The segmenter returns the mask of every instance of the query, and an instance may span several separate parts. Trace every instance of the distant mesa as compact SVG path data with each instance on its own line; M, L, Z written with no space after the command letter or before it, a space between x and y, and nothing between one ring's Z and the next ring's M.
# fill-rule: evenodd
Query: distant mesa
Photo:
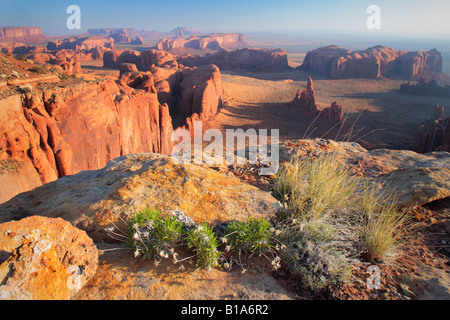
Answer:
M432 78L442 73L442 54L434 48L428 52L418 51L398 51L394 49L383 46L376 46L360 51L352 51L332 45L308 52L304 60L302 65L297 68L301 69L326 74L332 79L351 78L360 78L377 79L382 77L391 78L398 78L408 80L412 80L420 78Z
M173 51L192 50L215 51L219 51L225 49L231 49L247 47L248 46L246 42L245 35L236 33L212 34L200 36L192 36L186 39L184 37L185 35L183 29L177 29L177 36L173 39L163 39L158 42L156 46L158 50Z
M188 29L185 27L181 27L181 26L169 31L174 34L175 34L175 37L189 37L194 36L199 34L199 30L194 28Z
M47 41L48 37L43 34L41 28L37 27L0 27L0 42L4 41L25 42L40 42Z
M281 49L253 49L245 48L231 51L225 50L215 53L202 56L184 55L179 57L178 61L185 66L191 67L210 64L214 64L221 69L228 70L245 70L253 72L277 72L291 69L288 63L287 52Z
M115 48L114 47L114 40L108 39L101 37L77 37L65 39L61 41L55 40L57 41L49 41L47 45L47 49L50 50L90 50L95 48L101 46L111 49Z
M88 34L95 36L101 36L107 38L112 38L116 43L131 44L143 45L144 43L142 36L143 32L139 32L134 28L99 28L97 29L88 29Z

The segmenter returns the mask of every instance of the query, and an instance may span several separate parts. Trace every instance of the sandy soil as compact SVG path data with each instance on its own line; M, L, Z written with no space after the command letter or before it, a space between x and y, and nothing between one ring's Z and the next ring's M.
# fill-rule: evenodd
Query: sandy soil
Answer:
M420 97L401 94L397 91L403 81L399 80L380 80L350 79L330 80L315 74L310 74L297 70L280 73L274 73L254 74L246 72L238 72L222 71L222 77L224 89L225 105L216 116L205 125L209 128L218 128L222 130L235 128L280 129L280 140L308 137L323 137L335 139L355 140L362 139L375 147L384 147L402 149L408 149L412 148L420 122L431 117L436 104L450 106L450 98L428 97ZM292 100L297 90L305 88L308 76L312 77L316 94L316 103L322 108L327 107L334 101L343 106L346 114L344 128L336 128L324 135L331 127L327 124L321 124L314 122L314 118L303 115L289 109L285 104ZM446 116L450 116L450 108L446 108Z

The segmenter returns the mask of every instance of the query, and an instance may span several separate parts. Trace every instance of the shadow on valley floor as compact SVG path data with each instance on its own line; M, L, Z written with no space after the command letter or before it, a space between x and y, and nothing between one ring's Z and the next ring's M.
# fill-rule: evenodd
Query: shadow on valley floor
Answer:
M358 124L360 114L347 114L343 122L334 124L321 120L316 119L314 116L305 115L289 107L284 103L262 103L260 104L241 104L225 106L221 109L216 117L208 123L208 128L217 127L216 122L220 123L219 127L224 132L228 129L242 129L246 131L253 128L257 131L261 129L278 129L280 141L311 138L322 138L346 141L356 141L363 138L368 138L371 145L377 141L370 139L370 132Z
M385 130L375 133L373 137L376 140L381 141L394 148L412 148L419 127L422 122L431 118L436 104L447 106L445 117L450 116L450 98L434 97L419 97L400 93L394 90L386 92L366 92L335 96L336 99L341 101L344 106L348 100L368 101L370 108L364 110L360 118L359 122L370 131L386 128Z
M298 81L307 81L309 76L315 80L329 80L329 78L323 74L311 72L307 72L300 70L292 68L293 69L277 72L254 72L243 70L221 70L221 74L240 76L252 78L260 80L271 81L280 81L284 80Z

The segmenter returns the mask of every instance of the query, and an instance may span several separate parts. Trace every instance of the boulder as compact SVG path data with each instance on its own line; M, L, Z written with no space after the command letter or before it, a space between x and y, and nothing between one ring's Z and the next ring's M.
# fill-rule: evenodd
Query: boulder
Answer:
M112 241L104 229L114 223L121 226L121 219L126 220L137 210L148 208L156 208L165 213L169 210L180 209L197 223L202 222L218 224L236 220L245 221L249 216L271 218L280 207L279 202L269 194L234 177L227 176L207 167L191 164L176 163L171 157L155 154L135 154L121 157L109 162L105 168L98 170L81 172L75 175L67 176L15 197L0 206L1 222L36 214L51 217L60 217L88 233L94 241Z
M418 300L450 300L450 278L449 273L442 269L435 268L420 262L415 272L410 274L405 274L399 277L396 280L401 283L402 291L407 291L411 292L414 298Z
M132 72L137 72L138 70L135 64L129 63L121 63L120 66L120 74Z
M96 274L98 263L98 251L92 240L87 236L85 232L73 227L70 223L59 218L53 218L38 216L32 216L21 220L8 222L0 224L0 299L21 300L66 300L72 297Z
M403 207L411 207L416 205L420 206L436 200L443 199L450 197L450 169L440 168L429 168L411 167L413 168L399 169L388 174L380 176L377 180L383 187L387 194L394 194L396 205Z

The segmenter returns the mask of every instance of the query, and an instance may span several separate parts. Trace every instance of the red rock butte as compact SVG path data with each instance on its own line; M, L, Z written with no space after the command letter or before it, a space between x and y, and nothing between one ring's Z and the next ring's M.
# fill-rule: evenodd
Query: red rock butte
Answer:
M442 72L442 54L434 48L428 52L418 51L398 51L394 49L383 46L376 46L360 51L352 51L332 45L308 52L302 64L299 68L304 70L322 73L328 75L331 79L350 78L363 78L376 79L382 77L412 80L422 77L429 77Z
M172 51L178 49L183 49L204 50L219 51L223 49L227 49L242 48L247 46L245 35L236 33L226 33L224 34L212 34L200 36L192 36L186 39L185 40L182 36L178 36L174 39L164 39L160 40L156 46L158 50Z
M37 27L0 27L0 41L11 41L34 42L40 42L48 40L48 37L43 34L41 28Z

